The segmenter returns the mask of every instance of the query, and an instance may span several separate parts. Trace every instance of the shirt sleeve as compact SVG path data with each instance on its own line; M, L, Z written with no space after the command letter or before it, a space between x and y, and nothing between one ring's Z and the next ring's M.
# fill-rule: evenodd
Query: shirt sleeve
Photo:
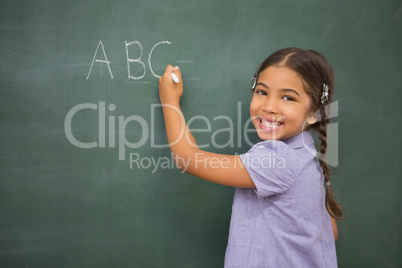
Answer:
M292 186L296 179L299 172L299 167L297 159L297 155L293 148L292 148L281 141L269 141L261 142L255 145L246 153L240 155L243 164L247 170L256 187L256 192L259 197L265 197L286 192Z

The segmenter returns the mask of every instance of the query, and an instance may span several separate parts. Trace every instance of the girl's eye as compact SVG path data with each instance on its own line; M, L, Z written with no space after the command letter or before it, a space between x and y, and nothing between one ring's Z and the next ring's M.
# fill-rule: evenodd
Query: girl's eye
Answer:
M267 93L265 91L261 90L256 90L255 93L261 95L267 95Z
M295 99L294 98L289 96L285 96L284 99L290 101L295 101Z

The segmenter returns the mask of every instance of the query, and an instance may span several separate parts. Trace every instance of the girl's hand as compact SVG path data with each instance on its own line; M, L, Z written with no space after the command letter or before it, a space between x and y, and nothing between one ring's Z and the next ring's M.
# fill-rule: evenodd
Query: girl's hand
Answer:
M169 64L166 68L165 72L161 78L159 80L159 96L162 104L168 104L179 105L180 99L183 93L183 85L182 80L181 73L178 67L174 67L170 65ZM174 71L175 75L179 78L179 83L175 84L172 78L172 74Z

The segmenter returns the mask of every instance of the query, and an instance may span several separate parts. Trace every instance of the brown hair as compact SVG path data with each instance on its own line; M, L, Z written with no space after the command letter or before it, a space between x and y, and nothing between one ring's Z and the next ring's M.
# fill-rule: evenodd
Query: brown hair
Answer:
M320 119L310 127L319 133L319 138L321 142L319 163L323 171L325 182L329 182L331 170L325 160L325 155L327 151L327 125L330 120L325 107L326 104L331 102L332 96L334 89L334 71L326 58L321 54L313 50L305 50L298 48L286 48L278 51L269 56L261 65L259 69L254 76L255 81L261 72L270 66L287 67L299 74L302 79L305 91L311 99L312 103L311 111L320 113ZM325 201L328 212L334 218L341 219L343 214L341 206L335 201L332 186L327 184ZM328 96L328 101L325 103L321 103L321 99L324 83L329 87Z

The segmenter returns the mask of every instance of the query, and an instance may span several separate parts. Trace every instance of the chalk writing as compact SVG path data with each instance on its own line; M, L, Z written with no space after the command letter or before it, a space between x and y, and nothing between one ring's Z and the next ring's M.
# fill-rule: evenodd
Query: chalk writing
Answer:
M148 62L148 67L151 72L153 77L158 78L162 75L157 75L152 67L152 57L154 50L158 47L162 45L171 45L171 41L161 41L155 44L150 51L149 55L147 60L143 60L143 48L142 44L138 41L133 41L129 42L125 41L125 47L127 67L128 82L135 80L133 83L151 83L148 81L138 81L145 77L147 69L145 62ZM114 79L110 63L112 62L108 60L104 46L101 40L98 45L95 51L86 79L87 80L89 79L94 63L108 64L107 65L111 79ZM133 56L129 53L129 46L136 46L140 49L139 57ZM133 73L139 73L137 69L136 72L133 71L133 64L140 65L141 70L139 70L140 74L135 76L134 77ZM175 63L184 64L191 64L195 62L188 60L179 60ZM197 78L183 78L189 80L200 80ZM102 53L98 53L99 47L101 47ZM102 54L103 52L103 56L97 54Z
M113 76L110 65L110 61L108 61L104 47L102 41L100 41L95 51L94 55L89 71L86 79L88 80L89 77L94 63L94 61L97 62L106 63L108 67L109 72L112 80L113 78ZM97 53L99 48L100 45L101 47L103 52L104 60L98 60L100 59L95 60Z
M146 73L146 68L145 64L141 60L143 52L143 49L141 43L137 41L134 41L127 43L127 41L125 41L126 49L127 65L128 75L128 79L131 79L138 80L144 77ZM133 76L131 76L130 69L130 63L134 63L132 62L137 62L141 64L144 70L142 75L137 77ZM128 51L128 46L133 45L133 44L137 44L139 47L141 52L139 58L135 59L133 59L129 58Z

